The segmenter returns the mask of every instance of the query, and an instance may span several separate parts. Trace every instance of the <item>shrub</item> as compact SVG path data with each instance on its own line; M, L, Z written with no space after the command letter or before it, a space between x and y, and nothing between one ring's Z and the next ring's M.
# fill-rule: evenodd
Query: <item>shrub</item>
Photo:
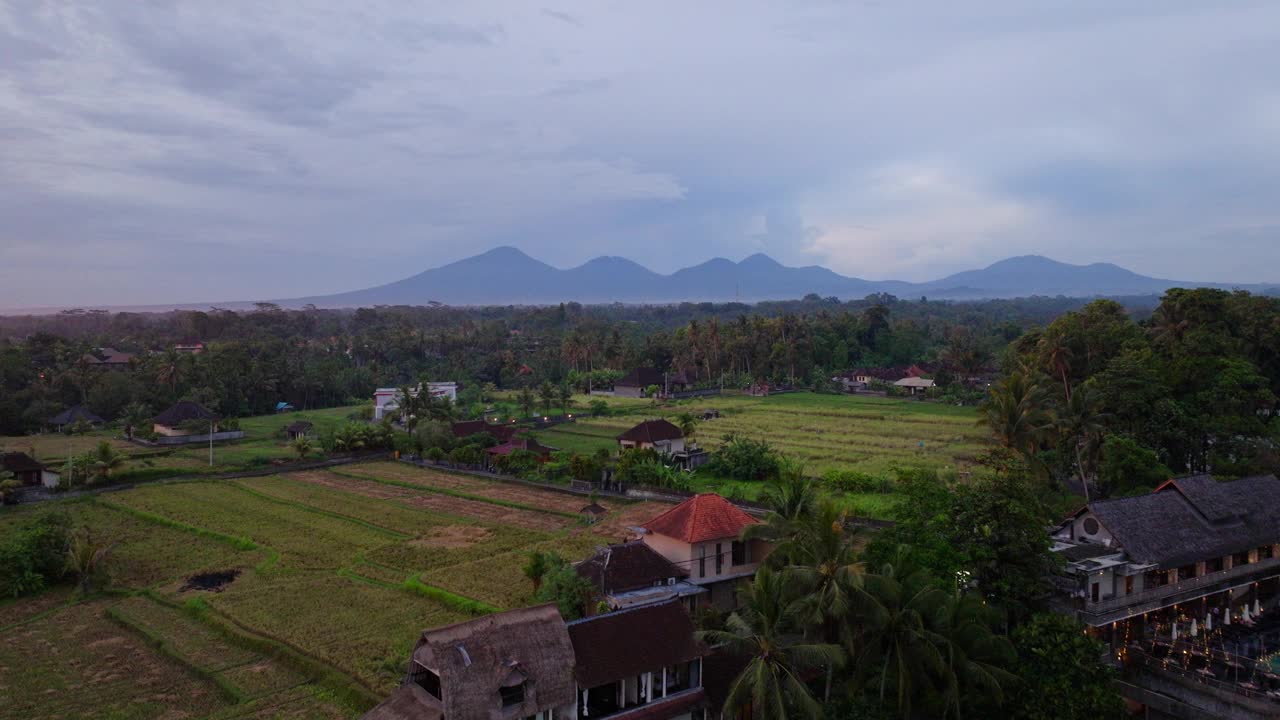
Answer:
M451 462L463 464L480 464L483 459L483 451L480 447L473 445L465 445L454 449L450 452L448 457Z
M858 471L830 469L823 473L822 478L825 485L831 489L851 493L890 493L894 491L894 484L890 479Z
M727 435L723 446L714 453L708 469L711 473L727 476L733 479L747 481L759 481L777 476L780 468L780 457L767 442L749 439L734 435Z
M424 457L428 460L435 462L442 461L445 457L445 452L439 447L432 447L426 450Z
M63 512L49 512L27 521L0 546L0 595L14 597L35 593L61 578L64 573L65 554L71 523L70 518Z
M1098 481L1100 491L1107 495L1121 494L1152 489L1172 476L1172 471L1160 462L1156 453L1131 439L1119 436L1108 436L1103 444Z

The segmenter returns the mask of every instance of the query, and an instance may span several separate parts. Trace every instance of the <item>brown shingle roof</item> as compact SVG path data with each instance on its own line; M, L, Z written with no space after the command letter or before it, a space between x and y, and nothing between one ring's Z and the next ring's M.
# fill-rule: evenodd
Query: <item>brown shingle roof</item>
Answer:
M443 715L450 720L482 720L505 716L498 690L516 674L524 676L526 701L505 711L506 717L523 717L575 703L575 688L573 682L574 651L564 622L555 606L549 604L499 613L424 632L413 654L414 661L439 674L443 695Z
M436 701L419 688L412 686L403 686L398 688L384 701L362 716L360 720L441 720L443 716Z
M1206 475L1170 480L1149 494L1090 503L1087 507L1133 560L1169 568L1208 558L1223 556L1280 541L1280 481L1274 475L1249 477L1229 482L1219 482Z
M620 593L667 583L670 578L686 578L688 573L642 542L634 541L601 548L593 555L576 566L577 574L592 583L602 595Z
M694 636L695 628L687 612L678 600L664 603L644 606L575 621L568 624L568 632L576 659L574 675L580 687L590 688L695 659L706 654L707 650Z
M679 427L664 419L646 420L617 436L617 441L628 441L640 443L652 443L683 438L683 433Z
M643 525L646 531L678 539L689 544L725 538L737 538L745 527L760 522L719 495L708 493L697 495L669 510Z
M11 452L7 453L0 453L0 469L15 473L40 471L44 470L46 466L31 457L25 453L19 452Z

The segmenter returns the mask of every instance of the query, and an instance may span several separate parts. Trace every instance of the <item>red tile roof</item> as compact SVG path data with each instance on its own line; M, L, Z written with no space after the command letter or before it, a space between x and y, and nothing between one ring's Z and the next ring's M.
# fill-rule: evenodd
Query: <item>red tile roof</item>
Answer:
M651 520L642 526L649 532L675 538L689 544L725 538L737 538L745 527L761 522L718 495L709 493L697 495Z

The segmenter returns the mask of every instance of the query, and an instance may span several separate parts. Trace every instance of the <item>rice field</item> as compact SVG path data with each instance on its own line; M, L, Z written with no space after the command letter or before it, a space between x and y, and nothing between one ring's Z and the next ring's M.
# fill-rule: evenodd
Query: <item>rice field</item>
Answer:
M0 686L8 686L7 661L110 632L111 643L129 647L129 662L146 670L143 676L102 674L101 687L115 698L98 716L75 702L51 716L133 718L167 717L156 703L168 693L183 693L182 717L351 718L397 685L409 648L423 629L465 620L475 610L450 597L503 609L531 603L532 587L521 571L530 550L553 550L570 560L582 559L599 545L623 539L627 528L667 509L665 504L603 501L611 512L607 521L587 526L575 517L584 499L563 493L389 463L365 463L334 470L317 470L233 480L193 480L114 491L83 499L0 509L0 540L26 518L51 510L63 510L112 545L111 586L118 593L84 602L67 587L0 605ZM98 679L23 671L12 677L24 687L13 703L0 702L0 718L29 716L30 703L71 686L94 688ZM214 591L191 589L189 580L195 573L239 571ZM426 596L405 583L432 590Z
M704 409L717 409L722 417L700 422L694 436L706 448L718 447L725 435L731 434L766 441L782 452L805 463L810 473L816 475L827 469L853 470L882 475L896 465L965 468L981 450L984 433L977 425L974 409L903 399L840 395L821 395L804 392L760 398L743 395L727 395L681 401L672 405L649 405L632 409L628 414L585 419L538 433L539 441L562 449L586 453L602 448L616 450L616 436L645 418L662 417L672 420L685 411L698 414Z

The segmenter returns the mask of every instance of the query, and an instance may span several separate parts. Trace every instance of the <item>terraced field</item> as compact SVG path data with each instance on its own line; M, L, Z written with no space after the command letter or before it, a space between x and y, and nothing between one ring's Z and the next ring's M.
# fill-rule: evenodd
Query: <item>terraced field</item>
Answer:
M875 474L886 473L893 464L964 468L979 451L984 435L977 426L974 409L901 399L805 393L794 393L762 398L734 395L688 400L672 405L641 407L623 415L586 419L539 433L539 440L555 447L587 453L599 448L616 449L615 436L647 417L675 418L679 413L718 409L722 417L699 423L695 436L704 447L713 448L729 433L766 441L783 452L804 462L815 476L828 468L857 470Z
M329 471L310 471L228 481L201 480L141 487L75 500L0 510L0 539L32 514L60 509L113 544L112 587L125 593L82 602L65 587L0 606L0 718L29 716L32 705L53 694L63 699L46 715L56 717L331 718L354 716L398 683L407 651L423 629L460 621L479 609L517 607L531 602L532 588L521 572L528 550L553 550L572 560L586 556L598 545L622 539L629 527L663 511L665 504L601 502L612 511L604 523L585 525L575 517L584 499L563 493L387 463L367 463ZM224 576L208 590L192 589L189 581L200 572ZM26 655L47 653L60 648L48 663L28 663L11 675ZM183 698L170 713L164 703L170 696ZM112 659L109 667L93 657L94 649ZM118 671L119 664L141 668L140 673ZM6 690L20 684L22 689L10 700Z

